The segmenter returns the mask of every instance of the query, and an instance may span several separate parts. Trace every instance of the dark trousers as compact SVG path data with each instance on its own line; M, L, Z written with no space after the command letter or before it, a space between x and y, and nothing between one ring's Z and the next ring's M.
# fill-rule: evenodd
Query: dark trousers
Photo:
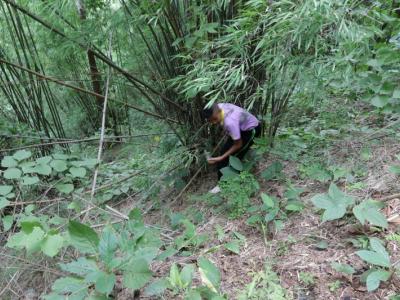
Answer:
M232 154L231 155L235 156L240 159L244 159L243 158L250 148L254 143L254 137L259 137L261 134L261 125L259 124L258 126L254 128L255 132L253 137L253 130L243 131L241 131L241 137L243 145L239 150ZM218 175L218 179L222 178L222 174L220 170L221 169L228 166L229 164L229 157L227 157L227 158L217 163ZM229 136L227 141L224 145L221 150L220 155L222 155L227 151L233 146L234 142Z

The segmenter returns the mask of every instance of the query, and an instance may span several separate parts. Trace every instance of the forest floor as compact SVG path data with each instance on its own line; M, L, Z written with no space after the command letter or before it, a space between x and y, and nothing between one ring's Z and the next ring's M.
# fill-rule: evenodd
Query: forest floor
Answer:
M383 240L391 233L396 231L400 219L395 219L388 230L371 232L369 228L344 220L340 220L322 223L320 215L310 201L313 195L327 191L328 185L303 176L299 173L299 162L294 160L284 161L284 175L294 186L305 189L301 194L301 200L306 207L299 213L291 213L280 230L271 229L265 234L259 229L246 224L247 215L232 220L222 211L211 206L207 200L207 192L217 181L212 175L199 179L184 196L181 202L173 204L168 214L163 210L152 210L145 219L150 224L158 224L165 227L169 226L171 213L180 213L193 219L193 215L201 215L202 220L198 222L197 234L206 234L209 238L199 251L203 253L220 268L222 277L221 290L228 295L228 299L239 299L239 295L248 291L248 286L253 280L256 288L262 286L260 275L267 274L264 278L268 280L268 273L263 272L267 265L278 275L281 287L286 291L288 299L301 299L305 300L320 299L387 299L400 291L400 282L396 276L387 283L381 283L380 288L369 294L364 283L360 283L360 275L369 268L355 253L354 243L361 242L367 235L379 237ZM353 170L361 168L364 172L360 179L350 183L346 180L339 180L338 186L357 199L369 199L382 200L391 197L383 212L388 216L400 212L400 199L392 196L399 192L398 178L389 171L389 166L396 164L396 155L400 149L400 145L395 139L383 138L366 143L363 137L350 136L334 143L320 155L336 165L341 165ZM237 232L246 237L238 255L221 247L214 252L209 250L222 242L217 238L216 225L222 226L225 236L223 240ZM282 180L266 181L257 175L261 191L282 200L285 184ZM156 275L167 276L172 262L183 264L195 261L195 255L187 257L170 257L167 262L153 267ZM345 275L334 270L331 266L332 262L348 263L357 271L354 275ZM393 262L398 262L400 258L399 244L394 241L388 241L386 246ZM260 161L254 173L258 174L278 158L271 156L267 159ZM259 197L255 197L250 200L254 203L260 203ZM120 299L129 299L123 292ZM179 299L172 295L165 299ZM251 299L275 299L259 297Z

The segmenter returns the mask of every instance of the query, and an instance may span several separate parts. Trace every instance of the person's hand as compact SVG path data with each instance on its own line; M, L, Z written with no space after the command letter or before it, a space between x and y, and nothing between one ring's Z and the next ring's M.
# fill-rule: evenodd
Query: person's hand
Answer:
M224 159L220 156L218 157L212 157L207 160L208 162L208 164L215 164L223 160Z

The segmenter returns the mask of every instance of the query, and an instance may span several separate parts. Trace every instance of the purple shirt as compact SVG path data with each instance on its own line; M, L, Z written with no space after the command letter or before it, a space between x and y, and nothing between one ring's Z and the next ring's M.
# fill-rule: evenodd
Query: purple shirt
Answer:
M239 140L241 137L241 131L247 131L252 129L258 126L259 122L256 117L251 114L242 108L238 106L228 103L219 103L218 106L223 111L224 115L223 126L226 132L230 135L233 140Z

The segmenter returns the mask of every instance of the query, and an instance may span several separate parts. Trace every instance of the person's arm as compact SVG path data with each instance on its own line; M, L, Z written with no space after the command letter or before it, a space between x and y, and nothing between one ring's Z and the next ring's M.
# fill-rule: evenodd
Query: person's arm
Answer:
M238 123L227 127L227 131L228 131L231 137L234 142L232 146L224 153L221 156L215 157L208 159L208 163L210 164L214 164L223 160L227 158L231 155L238 151L243 145L243 142L241 138L240 128Z
M242 139L238 139L240 140L235 140L234 143L231 148L226 151L223 155L217 157L213 157L208 160L209 164L213 164L223 160L230 156L232 154L236 152L243 146L243 142Z

